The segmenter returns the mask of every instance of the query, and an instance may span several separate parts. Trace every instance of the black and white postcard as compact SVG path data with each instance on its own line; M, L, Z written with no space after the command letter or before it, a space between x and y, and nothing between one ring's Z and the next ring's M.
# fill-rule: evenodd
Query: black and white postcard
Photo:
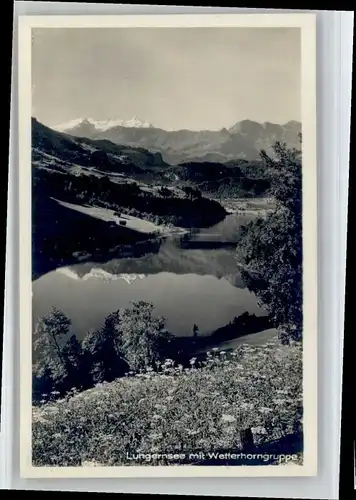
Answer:
M19 17L19 189L21 392L20 412L21 470L22 477L115 477L314 476L317 472L317 235L315 39L315 17L311 14L108 16L63 16Z

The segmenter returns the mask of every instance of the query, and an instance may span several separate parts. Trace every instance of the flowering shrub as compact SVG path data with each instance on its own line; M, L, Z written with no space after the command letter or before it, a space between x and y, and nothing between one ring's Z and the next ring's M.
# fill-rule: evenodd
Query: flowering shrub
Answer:
M32 445L34 466L81 466L88 463L108 466L121 465L163 465L168 462L163 460L139 463L130 461L128 455L136 453L160 453L209 452L221 450L237 450L240 445L240 431L251 428L261 440L270 440L282 435L295 432L302 419L302 351L300 345L282 346L275 340L263 346L244 345L231 352L221 352L214 350L208 354L203 367L197 367L193 358L190 368L175 366L173 360L166 360L159 373L150 369L138 374L128 373L126 377L107 383L98 384L95 388L70 395L64 399L33 408Z

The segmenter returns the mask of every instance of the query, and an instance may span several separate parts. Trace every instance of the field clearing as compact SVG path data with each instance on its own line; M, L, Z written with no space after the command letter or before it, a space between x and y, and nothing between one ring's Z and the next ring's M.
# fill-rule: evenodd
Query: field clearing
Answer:
M83 213L92 217L98 219L108 222L113 222L119 224L119 220L125 220L126 224L125 227L143 233L162 232L162 227L159 226L149 221L128 215L123 215L120 217L116 216L114 210L98 207L86 205L79 205L51 198L61 205L67 208Z

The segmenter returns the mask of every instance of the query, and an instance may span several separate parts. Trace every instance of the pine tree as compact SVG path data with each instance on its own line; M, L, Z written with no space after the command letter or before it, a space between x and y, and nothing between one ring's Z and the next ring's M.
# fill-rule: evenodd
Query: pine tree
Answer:
M83 341L82 345L84 354L85 369L91 376L93 383L105 381L111 381L122 375L128 370L128 366L122 354L120 342L120 335L118 326L119 320L119 313L118 311L111 314L105 319L103 327L97 330L90 330Z
M67 374L64 382L67 390L69 390L75 387L79 389L86 386L85 382L82 378L86 376L83 372L83 354L81 345L74 334L65 343L62 348L62 355L66 366L66 370Z

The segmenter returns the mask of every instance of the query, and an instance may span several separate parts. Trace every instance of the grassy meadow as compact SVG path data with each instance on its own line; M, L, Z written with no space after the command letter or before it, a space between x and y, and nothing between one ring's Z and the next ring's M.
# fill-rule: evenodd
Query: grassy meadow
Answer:
M276 338L260 346L241 345L231 352L220 351L216 348L209 352L203 366L196 367L195 359L191 359L191 368L176 367L171 360L166 360L160 373L154 372L148 368L146 372L135 374L131 372L125 377L110 383L103 383L81 393L74 392L63 399L51 402L51 395L44 395L43 405L33 408L33 465L38 466L68 466L97 465L108 466L131 465L178 465L166 459L152 461L130 461L127 456L137 453L190 453L224 451L235 452L241 449L241 431L251 428L256 446L295 433L300 427L302 416L302 349L299 343L289 346L282 346Z

